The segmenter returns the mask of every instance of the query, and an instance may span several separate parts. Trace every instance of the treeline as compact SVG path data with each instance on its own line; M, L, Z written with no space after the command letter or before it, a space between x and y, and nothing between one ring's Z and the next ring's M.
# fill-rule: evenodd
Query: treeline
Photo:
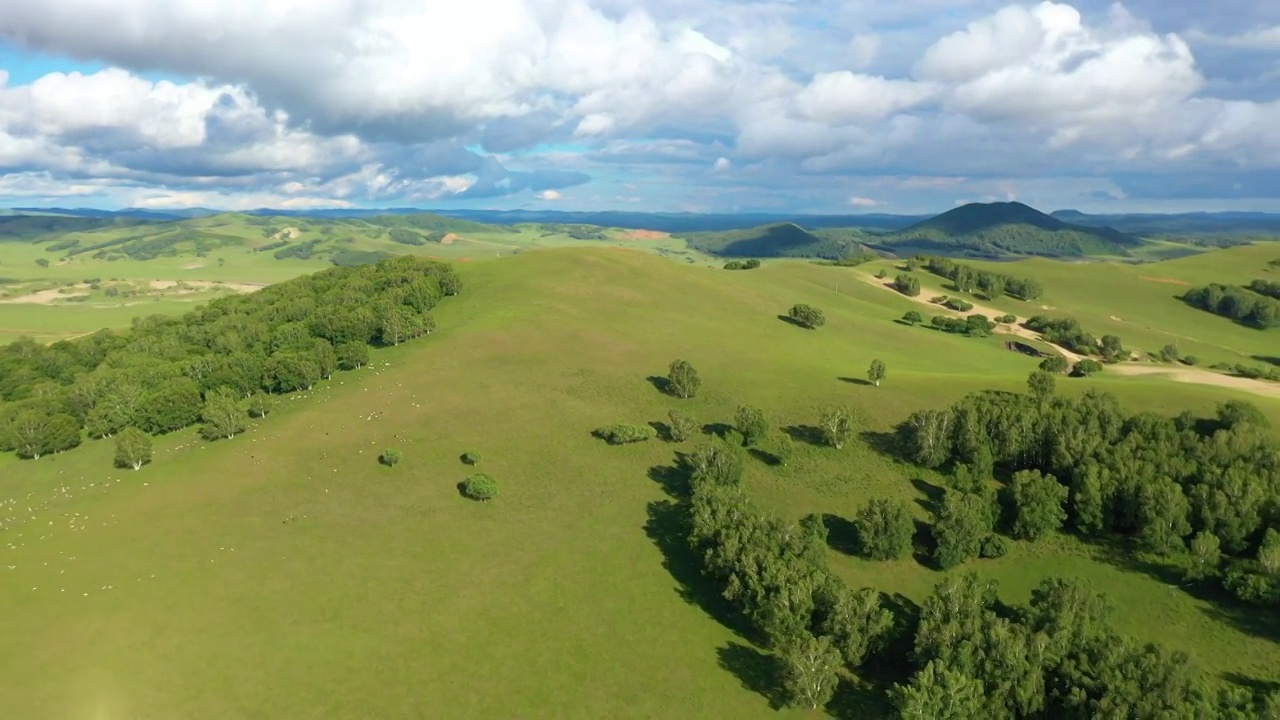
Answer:
M1027 278L1019 278L1008 275L982 270L978 270L945 257L931 256L920 256L908 261L908 268L914 270L916 266L922 265L929 272L952 281L959 291L973 294L976 290L989 299L996 299L1007 296L1026 301L1038 299L1043 295L1043 287L1039 281Z
M898 430L908 458L922 466L949 470L954 482L946 496L973 497L972 503L990 508L999 506L990 485L994 476L1012 477L1010 505L1019 518L1026 507L1032 516L1056 516L1055 526L1067 522L1080 534L1093 537L1130 536L1147 548L1185 564L1190 579L1223 577L1226 588L1245 600L1270 603L1280 600L1280 539L1270 527L1278 522L1273 509L1280 506L1280 460L1266 420L1255 406L1236 400L1220 405L1214 418L1200 418L1187 413L1174 419L1148 413L1127 415L1111 395L1090 390L1076 398L1059 397L1035 382L1043 372L1032 377L1032 396L990 391L970 395L948 409L916 412Z
M681 467L690 492L678 507L685 513L687 538L700 563L756 641L776 654L767 683L780 703L815 709L831 702L846 672L870 669L875 677L899 679L888 694L902 718L1089 717L1248 718L1276 707L1279 698L1234 687L1215 691L1185 655L1121 635L1110 626L1108 602L1085 585L1052 577L1041 582L1025 608L998 603L995 583L970 574L946 578L919 607L869 588L853 590L826 565L827 530L822 519L812 514L793 524L758 510L743 492L741 451L730 443L714 441L681 458ZM914 525L905 504L873 500L857 519L858 535L865 553L879 560L910 554ZM988 532L979 544L993 555L1003 554L1003 539ZM953 521L944 507L935 525L934 534L952 532ZM979 513L989 513L984 498Z
M1037 314L1023 323L1024 327L1039 333L1048 341L1080 354L1101 356L1105 362L1118 362L1128 355L1119 337L1114 335L1104 335L1100 340L1084 330L1074 318L1062 318L1056 319Z
M460 281L449 266L412 257L400 257L372 265L340 267L267 287L253 294L221 298L181 317L152 316L136 318L127 334L105 330L88 337L43 346L23 338L0 349L0 451L15 451L25 459L76 447L85 433L91 438L110 437L132 427L149 434L167 433L199 423L216 424L215 416L228 420L224 425L235 426L237 418L228 418L228 398L239 402L234 415L266 414L265 393L286 393L307 389L336 371L354 369L367 364L370 345L395 345L432 331L435 323L429 312L443 297L459 293Z
M1256 279L1248 288L1237 286L1214 284L1190 290L1183 295L1182 300L1195 307L1228 318L1245 325L1260 329L1280 327L1280 302L1273 293L1280 293L1280 285Z

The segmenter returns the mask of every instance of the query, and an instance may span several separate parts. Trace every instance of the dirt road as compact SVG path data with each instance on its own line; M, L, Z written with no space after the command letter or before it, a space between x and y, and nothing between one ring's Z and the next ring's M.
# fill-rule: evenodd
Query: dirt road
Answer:
M1139 363L1119 363L1106 365L1105 373L1128 376L1161 375L1175 381L1235 389L1267 397L1280 398L1280 383L1231 376L1193 367ZM934 313L959 317L976 313L992 318L1007 314L1003 311L975 303L968 313L959 313L943 306L931 303L928 298L949 293L936 288L921 286L921 295L913 297L902 295L893 287L892 282L854 271L856 275L863 281L922 305L929 307ZM1026 318L1018 317L1016 325L999 324L995 332L1038 341L1046 344L1073 363L1082 360L1082 356L1046 340L1037 333L1020 326Z

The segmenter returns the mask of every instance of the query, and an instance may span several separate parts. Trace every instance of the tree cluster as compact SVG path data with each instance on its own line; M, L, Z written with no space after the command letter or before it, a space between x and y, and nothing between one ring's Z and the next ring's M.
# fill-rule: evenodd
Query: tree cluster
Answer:
M1266 291L1275 289L1276 285L1265 281L1255 281L1249 288L1218 284L1192 289L1183 295L1183 300L1193 306L1233 320L1239 323L1258 329L1280 327L1280 301Z
M1230 401L1219 406L1215 417L1203 418L1186 413L1174 419L1149 413L1126 415L1112 395L1090 390L1075 399L1053 395L1051 388L1035 397L999 392L973 393L948 409L915 412L898 430L909 458L926 467L952 466L956 486L972 491L975 471L985 485L997 467L1014 476L1009 491L1017 515L1012 532L1020 537L1035 538L1067 521L1079 534L1093 536L1129 535L1150 550L1183 561L1201 533L1214 537L1229 564L1226 587L1242 597L1270 602L1280 598L1280 577L1268 573L1259 565L1274 508L1280 506L1280 455L1262 412L1244 401ZM1267 591L1261 594L1248 589L1250 583ZM1214 575L1222 563L1214 557ZM972 540L964 553L972 556Z
M931 326L948 333L968 335L972 337L988 337L996 326L985 315L975 314L962 318L947 316L934 316L930 322Z
M1048 341L1080 354L1101 356L1105 362L1116 362L1125 358L1127 354L1119 337L1114 335L1105 335L1100 340L1082 329L1077 320L1073 318L1062 318L1056 319L1041 315L1036 315L1025 321L1024 327L1039 333Z
M370 345L393 345L430 332L435 324L428 312L445 296L459 293L460 281L448 266L408 256L360 267L335 268L265 288L250 295L223 297L180 317L151 316L136 318L128 332L105 330L83 338L43 346L25 338L0 348L0 451L15 451L24 459L74 448L85 434L92 438L111 437L132 426L152 436L199 424L206 439L229 438L244 430L248 415L265 416L270 407L261 393L285 393L307 389L338 370L353 369L368 363Z
M789 311L787 317L796 324L807 329L815 329L825 324L825 318L823 312L819 309L813 306L805 304L796 304Z
M989 299L997 299L1006 295L1021 300L1034 300L1043 296L1043 288L1039 281L1013 277L1008 275L975 269L945 257L927 256L915 259L917 263L922 264L929 272L952 281L959 291L970 293L979 292Z
M749 270L758 268L762 265L759 259L752 258L745 260L731 260L725 263L722 269L731 270Z
M643 442L657 437L657 432L651 425L614 424L597 429L594 434L598 437L613 445L620 445Z
M893 288L905 295L912 297L919 296L921 292L921 287L918 278L908 274L898 274L893 283Z

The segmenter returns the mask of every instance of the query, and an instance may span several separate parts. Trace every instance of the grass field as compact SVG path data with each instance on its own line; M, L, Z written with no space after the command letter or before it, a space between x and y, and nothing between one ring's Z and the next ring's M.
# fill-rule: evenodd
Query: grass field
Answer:
M719 608L673 530L670 501L660 481L678 446L662 442L611 448L589 434L602 424L661 420L671 406L688 408L703 422L727 422L742 401L763 407L776 425L813 423L818 404L839 400L859 409L867 433L884 433L914 409L936 407L983 387L1019 390L1037 361L1004 349L1001 338L967 339L894 323L913 303L850 277L857 270L781 261L750 272L728 272L666 261L649 253L604 249L531 251L497 262L459 263L466 291L435 310L440 330L428 338L374 354L374 368L340 375L304 396L280 401L276 412L238 439L207 444L190 431L158 440L155 463L139 472L112 470L109 441L32 462L0 456L0 636L10 640L0 661L0 717L101 718L495 718L742 718L809 714L774 710L757 688L760 654L718 621ZM1172 587L1163 571L1063 536L1041 544L1014 543L1009 557L964 565L1001 580L1005 599L1020 601L1048 573L1083 577L1111 596L1119 629L1184 650L1217 679L1280 680L1276 629L1245 613ZM817 511L847 518L870 496L885 495L921 500L940 477L903 465L860 442L839 452L807 445L785 470L750 463L747 486L758 502L790 518ZM1207 411L1231 396L1254 401L1280 428L1280 401L1151 378L1106 377L1059 381L1061 393L1104 387L1135 409ZM850 582L920 599L943 575L913 562L870 563L832 550L830 562ZM662 396L648 380L678 356L692 361L704 378L703 393L688 402ZM501 497L487 505L463 500L454 486L469 473L457 456L474 448L501 487ZM828 323L818 331L800 330L776 317L797 301L822 307ZM1044 276L1049 304L1065 304L1071 289L1048 262L1001 266ZM1219 319L1179 305L1150 311L1196 332ZM854 695L841 704L847 717L876 716L881 699ZM890 375L880 389L858 382L873 357L886 361ZM1136 300L1158 294L1135 282L1119 303L1132 316ZM400 447L406 459L393 470L374 462L383 447ZM1243 347L1251 330L1227 325L1220 338ZM1083 321L1108 311L1087 297L1076 314Z

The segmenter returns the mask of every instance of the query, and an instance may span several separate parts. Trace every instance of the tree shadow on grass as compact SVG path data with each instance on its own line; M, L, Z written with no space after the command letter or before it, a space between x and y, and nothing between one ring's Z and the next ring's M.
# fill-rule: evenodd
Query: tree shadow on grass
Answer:
M1280 683L1272 680L1265 680L1249 676L1235 672L1227 672L1222 675L1223 680L1244 688L1257 695L1266 694L1280 690Z
M863 431L859 436L865 443L878 453L890 457L898 459L906 459L903 445L897 433L891 432Z
M649 376L646 379L657 391L665 395L674 396L672 389L670 380L666 377L662 376Z
M782 428L782 431L792 438L794 441L820 447L826 445L826 441L825 436L821 429L815 426L807 425L793 425Z
M941 506L941 503L946 491L945 488L932 484L920 478L912 478L910 482L915 489L925 496L916 500L917 504L924 509L932 514L937 514Z
M751 447L746 451L749 455L762 463L771 467L777 467L782 465L781 460L773 454L755 447Z
M932 570L942 570L936 559L937 543L932 531L932 526L922 520L916 519L912 521L914 525L912 558L922 566Z
M723 440L729 440L731 435L736 430L732 425L725 423L708 423L701 426L701 432L706 435L718 437Z
M658 421L652 421L647 424L657 432L659 438L667 442L675 442L669 423Z
M771 654L765 653L747 645L735 642L731 642L717 651L720 667L728 671L737 678L745 689L760 694L768 700L771 709L779 710L784 707L782 691L777 682L781 669L779 660Z
M684 453L676 452L677 461L675 465L660 465L650 467L647 473L648 477L660 486L669 497L678 500L686 499L691 491L686 459L688 457Z
M791 325L804 330L807 330L811 329L789 316L785 315L778 315L777 319Z
M687 508L675 501L652 501L648 506L648 520L644 527L646 534L664 556L663 564L678 585L677 591L682 600L701 609L710 617L743 638L753 641L755 632L723 596L716 583L703 574L701 560L698 555L688 544L689 521Z
M851 377L840 376L837 379L843 382L855 385L866 386L870 386L874 384L869 381L864 379Z
M1259 355L1253 355L1250 357L1254 360L1276 366L1280 366L1280 357Z
M824 513L822 517L823 524L827 531L827 544L831 549L851 555L857 554L859 550L857 527L853 522L832 514Z

